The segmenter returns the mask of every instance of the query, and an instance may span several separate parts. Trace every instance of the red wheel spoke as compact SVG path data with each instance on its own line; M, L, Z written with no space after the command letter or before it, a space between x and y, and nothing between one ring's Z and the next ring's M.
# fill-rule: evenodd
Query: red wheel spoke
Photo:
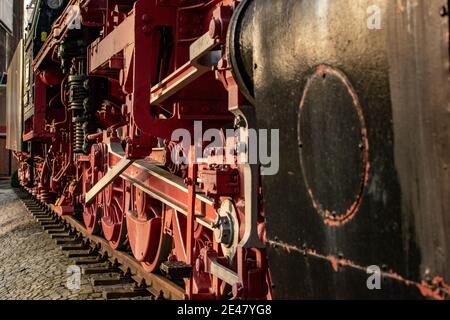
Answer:
M103 214L101 219L101 223L104 236L109 242L112 248L116 249L124 247L127 233L124 216L125 216L124 206L125 198L124 181L120 178L116 180L104 190L105 197Z
M158 201L151 198L143 192L133 187L131 189L130 202L129 206L130 210L127 214L127 219L128 235L131 249L136 259L141 262L145 270L151 272L159 270L159 266L163 261L167 260L172 247L172 240L170 236L164 233L164 219L166 208Z

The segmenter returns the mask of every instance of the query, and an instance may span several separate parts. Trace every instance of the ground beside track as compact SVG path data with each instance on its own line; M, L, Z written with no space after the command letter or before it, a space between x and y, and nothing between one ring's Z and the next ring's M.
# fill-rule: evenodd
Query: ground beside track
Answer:
M33 219L11 188L8 181L0 181L0 300L17 300L30 299L34 300L101 299L103 294L94 291L87 276L81 275L81 290L72 291L66 288L67 277L66 272L71 262L60 249Z

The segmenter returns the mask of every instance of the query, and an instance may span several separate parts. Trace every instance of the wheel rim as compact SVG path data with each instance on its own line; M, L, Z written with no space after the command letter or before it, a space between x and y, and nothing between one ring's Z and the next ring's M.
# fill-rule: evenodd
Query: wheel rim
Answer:
M127 208L128 208L127 216L128 235L130 246L134 256L142 265L147 272L154 272L158 270L161 263L167 259L172 247L172 240L170 236L164 233L163 227L166 208L162 203L150 197L139 189L131 186L131 191Z
M103 197L101 192L92 203L84 206L83 216L83 220L87 230L88 234L97 234L100 230L98 222L102 211L102 207ZM92 168L89 163L83 171L83 193L85 194L102 178L103 174L100 172L96 172Z
M177 226L175 230L173 230L174 234L174 252L177 260L186 262L187 256L187 239L186 228L187 218L185 215L174 210L174 220ZM192 261L195 263L201 254L202 249L207 247L214 242L212 233L200 224L195 222L194 225L194 231L193 257ZM212 276L208 273L201 271L197 271L197 268L192 268L193 292L196 293L210 293L210 289L212 284Z
M193 249L193 257L195 262L197 258L201 254L201 250L207 246L212 243L212 236L210 236L203 230L204 228L201 224L195 224L196 229L194 235L195 243ZM203 272L199 272L196 268L193 268L192 277L193 278L194 292L201 293L209 293L212 285L212 276L208 273Z
M112 248L115 249L123 248L126 241L126 226L124 216L124 207L125 199L124 195L125 191L125 184L123 179L119 178L104 189L104 207L102 212L101 223L104 236L106 240L108 240Z

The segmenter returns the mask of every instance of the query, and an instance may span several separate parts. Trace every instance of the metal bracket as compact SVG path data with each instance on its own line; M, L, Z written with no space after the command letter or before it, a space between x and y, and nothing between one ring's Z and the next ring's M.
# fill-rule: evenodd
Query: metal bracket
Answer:
M245 149L241 155L241 159L244 177L244 189L245 211L245 224L244 235L239 245L240 247L247 248L264 248L265 246L260 240L258 236L257 226L258 212L259 214L258 203L258 191L259 187L258 183L259 175L259 163L251 163L249 152L249 128L256 128L256 120L254 108L253 106L241 106L238 108L231 111L235 114L235 116L243 120L240 130L240 143Z
M219 264L215 258L209 258L209 273L216 277L233 286L239 284L240 280L238 274L228 268L224 267L223 265Z

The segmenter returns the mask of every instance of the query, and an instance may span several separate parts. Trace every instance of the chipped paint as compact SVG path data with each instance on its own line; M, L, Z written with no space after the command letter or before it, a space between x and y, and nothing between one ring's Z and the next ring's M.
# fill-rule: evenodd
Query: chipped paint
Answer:
M450 285L446 283L443 278L439 276L435 277L430 281L423 280L419 283L405 278L392 270L387 271L382 271L380 276L400 282L407 286L415 286L419 291L423 297L438 300L450 299ZM319 254L316 250L308 248L305 246L301 248L279 241L267 240L266 244L271 247L281 249L289 253L297 253L306 256L308 256L328 261L333 271L337 273L340 272L340 268L347 267L361 271L365 273L367 269L367 267L359 265L351 260L341 257L337 257L333 255L326 255Z

